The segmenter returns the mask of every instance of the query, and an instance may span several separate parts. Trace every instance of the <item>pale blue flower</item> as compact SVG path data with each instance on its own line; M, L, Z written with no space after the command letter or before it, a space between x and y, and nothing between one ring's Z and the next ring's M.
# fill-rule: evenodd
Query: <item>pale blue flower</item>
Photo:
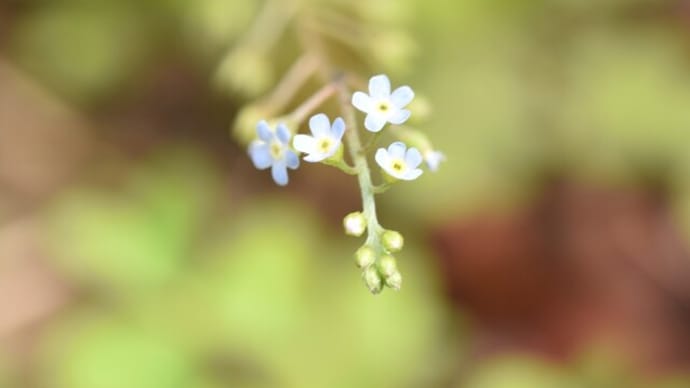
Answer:
M446 156L442 152L433 150L424 151L423 158L427 165L430 171L434 172L438 170L440 163L446 160Z
M283 186L288 183L288 177L287 168L296 169L299 167L299 159L295 153L289 149L289 143L291 135L285 124L278 124L275 131L271 130L267 122L262 120L257 124L257 134L259 138L251 143L248 150L249 155L254 165L258 169L263 170L271 167L271 171L273 179L277 184Z
M365 128L372 132L380 132L387 122L398 125L404 123L410 116L410 110L403 109L414 99L414 91L408 86L401 86L391 93L391 86L389 78L385 75L378 75L372 77L369 81L369 94L362 92L355 92L352 97L352 104L359 110L367 114L365 121Z
M304 157L304 160L310 162L320 162L334 155L341 145L341 140L345 130L345 124L342 118L339 117L335 119L332 125L326 115L322 113L312 116L309 121L309 125L312 136L301 134L295 136L293 140L293 145L295 149L308 155Z
M423 159L421 153L415 148L408 148L403 142L394 142L389 146L387 150L383 148L379 148L375 155L375 159L378 165L389 175L394 178L401 180L413 180L417 178L422 174L422 170L418 168Z

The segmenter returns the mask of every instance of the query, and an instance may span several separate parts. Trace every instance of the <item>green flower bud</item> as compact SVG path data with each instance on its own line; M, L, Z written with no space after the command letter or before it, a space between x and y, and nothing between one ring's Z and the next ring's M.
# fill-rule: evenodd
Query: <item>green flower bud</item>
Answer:
M402 283L402 279L401 274L397 271L385 278L385 282L387 286L397 291L399 291L401 287Z
M381 273L386 278L392 275L397 272L397 265L396 260L393 256L389 255L384 255L379 261L378 266Z
M385 248L387 250L390 252L397 252L403 249L404 243L404 238L398 231L388 230L383 233L382 237L382 241Z
M232 52L224 58L219 67L216 74L216 80L218 85L222 87L226 87L233 91L250 98L256 97L267 90L273 82L274 76L271 64L263 53L251 48L240 47Z
M374 251L371 247L365 245L361 247L357 250L355 255L356 263L359 268L365 268L370 266L375 263L376 255Z
M372 294L377 294L381 292L382 288L382 281L381 277L375 267L376 266L368 266L363 272L363 279Z
M367 226L366 224L366 220L362 213L358 212L354 212L349 214L343 219L343 223L344 229L346 234L357 237L362 235L365 231Z
M257 123L261 120L267 118L266 109L263 108L257 105L247 105L239 111L235 120L233 128L233 137L241 144L246 146L257 137L256 130Z

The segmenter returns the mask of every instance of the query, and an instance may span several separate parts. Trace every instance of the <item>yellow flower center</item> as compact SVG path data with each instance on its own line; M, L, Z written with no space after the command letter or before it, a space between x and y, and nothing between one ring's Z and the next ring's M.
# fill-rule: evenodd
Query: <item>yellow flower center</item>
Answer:
M383 101L378 103L377 108L380 113L385 113L389 111L390 110L390 106L388 102L387 101Z
M270 146L270 150L271 156L274 160L281 159L283 154L283 148L281 144L277 142L272 142Z
M330 150L332 143L330 139L327 138L323 138L318 141L317 145L317 149L322 153L326 153Z
M391 169L396 172L399 173L403 171L404 171L406 165L405 165L404 161L400 160L393 160L391 164Z

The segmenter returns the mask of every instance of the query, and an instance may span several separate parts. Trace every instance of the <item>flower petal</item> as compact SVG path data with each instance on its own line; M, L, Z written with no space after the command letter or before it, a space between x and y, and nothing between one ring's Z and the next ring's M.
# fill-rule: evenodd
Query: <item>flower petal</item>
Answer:
M293 169L293 170L298 168L300 163L299 164L299 159L297 155L292 151L291 150L287 150L285 154L285 160L288 168Z
M322 153L318 152L314 152L304 157L304 160L308 162L315 163L320 162L326 159L329 155Z
M389 97L391 87L389 78L385 74L373 76L369 81L369 95L375 99L384 98Z
M297 150L303 153L311 153L315 151L316 141L314 137L307 135L302 134L294 135L293 142L293 147Z
M345 124L344 120L340 117L339 117L334 120L332 127L331 133L333 138L338 140L342 139L343 135L345 131Z
M272 167L272 172L271 170L273 180L279 185L283 186L287 185L288 181L287 167L284 161L277 161Z
M365 128L372 132L378 132L382 130L386 123L386 118L380 115L376 114L368 114L365 119Z
M270 148L268 144L264 142L260 141L254 141L249 145L248 152L250 157L253 163L256 168L261 170L265 169L269 167L273 164L273 160L270 153Z
M257 129L256 127L258 137L265 142L270 142L273 138L273 132L266 121L262 119L257 125Z
M375 156L375 160L380 167L384 169L386 169L389 163L390 158L388 152L383 148L379 148L376 153Z
M391 100L393 104L399 108L403 108L410 103L413 99L415 95L412 89L408 86L403 86L396 89L391 95Z
M309 126L312 134L317 138L322 137L329 136L331 128L329 118L324 114L323 113L312 116L309 121Z
M405 159L405 153L407 148L405 144L403 142L397 141L388 146L388 153L391 158L400 159Z
M407 151L405 157L405 161L409 168L414 169L418 167L422 162L423 158L420 152L415 148L410 147Z
M279 123L281 124L278 124L276 133L279 140L284 144L289 144L289 139L290 141L291 134L287 127L283 123Z
M357 92L353 93L352 99L352 103L354 107L363 112L370 112L372 105L372 100L370 96L362 92Z
M399 125L404 123L410 116L411 112L408 110L403 109L399 109L399 110L391 115L388 119L392 124Z
M404 180L408 180L409 181L417 179L418 177L422 175L423 171L420 169L409 169L403 176L399 177Z

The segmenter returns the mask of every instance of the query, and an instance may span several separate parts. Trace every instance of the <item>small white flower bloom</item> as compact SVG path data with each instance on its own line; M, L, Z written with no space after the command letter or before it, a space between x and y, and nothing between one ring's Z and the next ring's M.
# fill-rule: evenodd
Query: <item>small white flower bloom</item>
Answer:
M373 77L369 81L369 95L363 92L354 92L352 99L352 104L359 110L367 114L365 121L365 128L372 132L379 132L389 122L396 125L404 123L410 116L410 110L403 109L414 99L414 91L408 86L401 86L391 93L391 86L389 78L385 75L378 75Z
M413 180L417 178L423 173L418 167L422 162L422 156L416 148L407 148L405 144L401 142L394 142L389 146L387 150L383 148L378 149L375 155L375 159L377 163L386 173L394 178L402 180Z
M263 170L271 167L272 177L277 184L283 186L288 183L288 177L287 168L296 169L299 167L299 159L295 153L289 149L290 133L285 124L279 124L274 132L269 126L267 122L262 120L257 124L257 134L259 138L250 144L248 150L249 155L254 165L258 169Z
M429 150L424 152L423 157L428 167L432 172L436 172L441 164L440 163L446 160L446 156L442 152L433 150Z
M293 145L295 149L308 155L304 157L304 160L310 162L320 162L334 155L340 146L345 129L345 124L342 118L339 117L335 119L332 126L326 114L318 114L311 117L309 121L309 125L312 136L300 134L295 136L293 141Z

